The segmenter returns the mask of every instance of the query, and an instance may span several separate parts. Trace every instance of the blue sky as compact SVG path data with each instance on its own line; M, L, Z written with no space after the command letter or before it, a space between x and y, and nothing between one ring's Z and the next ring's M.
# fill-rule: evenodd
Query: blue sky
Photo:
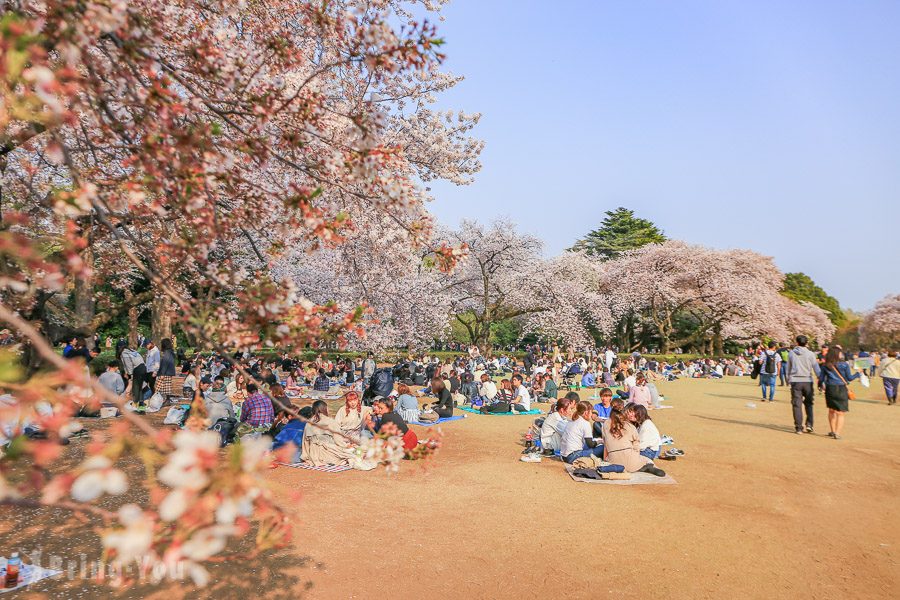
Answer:
M475 134L486 141L482 170L473 186L435 185L431 211L449 226L468 216L485 222L499 215L511 215L522 229L544 238L548 254L557 254L599 223L605 211L624 205L660 225L670 237L720 248L743 247L774 256L782 271L804 271L847 307L864 311L885 295L900 290L900 2L858 0L841 2L574 0L456 0L444 8L439 33L446 39L447 69L467 79L441 98L439 106L484 114Z

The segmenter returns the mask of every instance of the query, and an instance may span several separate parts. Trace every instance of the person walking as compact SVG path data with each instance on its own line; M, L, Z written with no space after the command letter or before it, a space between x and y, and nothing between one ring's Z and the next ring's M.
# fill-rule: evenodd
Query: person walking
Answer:
M825 358L819 378L819 387L824 386L825 392L826 404L829 410L829 423L830 429L829 436L836 440L841 438L841 433L844 423L845 413L849 411L849 403L850 397L849 382L860 377L860 372L852 373L848 364L844 359L841 348L835 345L830 348Z
M766 402L767 390L768 386L768 402L774 402L775 389L777 381L777 377L780 367L781 358L775 350L777 344L773 341L768 344L768 349L763 352L760 356L760 371L759 375L762 392L762 400Z
M887 400L889 405L896 404L898 393L898 388L900 388L900 360L896 351L892 351L888 353L887 358L882 361L878 372L883 381L883 384Z
M814 421L813 414L814 392L814 379L820 376L821 370L814 353L807 348L808 340L806 336L801 335L796 338L796 347L788 352L786 372L786 380L790 388L791 400L795 429L795 433L813 433ZM805 408L805 421L802 419Z
M362 364L362 381L364 386L368 386L373 375L374 375L377 365L373 352L368 352L367 357Z

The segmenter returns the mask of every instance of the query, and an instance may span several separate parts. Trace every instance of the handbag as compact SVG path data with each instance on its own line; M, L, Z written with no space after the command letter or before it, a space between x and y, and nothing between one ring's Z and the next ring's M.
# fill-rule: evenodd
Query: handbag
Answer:
M847 387L847 394L848 400L855 400L856 398L855 393L849 388L849 384L835 367L832 367L832 371L836 374Z
M431 410L427 410L419 413L418 421L422 423L434 423L439 419L439 415L435 411Z

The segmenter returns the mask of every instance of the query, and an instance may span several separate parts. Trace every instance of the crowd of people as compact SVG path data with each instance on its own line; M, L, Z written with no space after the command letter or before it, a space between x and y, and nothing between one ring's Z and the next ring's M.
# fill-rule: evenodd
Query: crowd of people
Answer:
M537 403L550 403L550 413L538 420L538 447L528 447L521 460L534 463L547 456L558 456L568 463L595 456L605 467L656 473L655 460L674 458L680 451L661 453L661 436L648 412L663 405L656 382L664 380L749 376L758 379L763 401L773 401L777 385L789 386L796 433L813 433L815 392L823 393L828 410L829 436L840 440L852 393L848 383L875 374L882 377L888 402L894 405L900 385L900 361L895 352L846 354L839 346L823 347L815 354L801 335L792 348L773 343L750 348L735 358L664 361L635 352L624 354L611 347L577 352L554 345L526 347L522 358L505 353L483 356L477 347L459 348L463 352L451 359L412 354L380 368L372 352L361 360L349 356L333 360L324 353L305 363L288 353L185 356L170 339L144 342L142 349L121 340L115 344L115 359L108 363L98 382L112 394L129 398L129 407L137 412L156 410L171 400L167 421L182 425L200 405L209 427L221 434L223 445L245 436L271 435L276 448L292 443L296 448L294 459L315 465L348 464L361 468L357 450L367 439L388 434L401 437L405 450L414 448L418 440L409 423L427 424L454 417L459 408L486 413L529 413ZM98 354L80 338L72 338L62 350L65 357L89 362ZM332 415L327 400L343 403ZM592 389L591 404L577 392ZM310 403L298 411L294 406L298 398Z

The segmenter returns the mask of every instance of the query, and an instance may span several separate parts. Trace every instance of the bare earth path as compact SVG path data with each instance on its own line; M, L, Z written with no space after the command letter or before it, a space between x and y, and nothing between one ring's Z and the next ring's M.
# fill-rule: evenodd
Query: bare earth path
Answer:
M794 435L787 390L780 387L773 405L758 402L758 388L748 378L719 381L695 380L660 385L673 409L651 412L661 431L672 435L687 457L662 464L680 483L676 486L591 486L570 481L559 462L520 463L517 441L532 417L491 417L475 415L444 426L445 448L427 473L408 463L398 476L352 472L333 475L278 468L272 475L276 489L286 497L294 489L302 490L296 546L319 566L295 574L311 581L310 598L508 598L555 595L566 589L569 597L612 596L674 598L768 597L795 598L897 598L900 594L900 408L886 406L876 385L868 391L856 386L861 399L852 404L843 441L828 439L824 397L816 396L817 434Z
M445 447L426 471L417 463L405 463L399 475L387 476L383 471L328 474L280 468L270 472L273 488L286 506L294 505L298 521L293 550L248 563L228 563L212 568L212 585L199 593L175 583L116 592L82 581L44 580L21 595L30 598L316 598L528 598L532 597L725 598L899 598L900 590L900 407L887 407L879 387L865 390L854 384L860 399L852 403L843 441L828 439L824 398L816 396L817 434L794 435L787 390L779 387L775 404L759 403L758 389L749 378L721 380L691 380L659 385L673 409L650 413L662 432L672 436L688 456L660 464L680 482L674 486L598 486L572 482L559 462L521 463L519 439L533 416L495 417L476 415L444 425ZM100 543L88 524L80 525L62 512L8 509L0 515L0 547L42 548L46 555L97 557ZM76 464L83 442L73 444L65 462Z

